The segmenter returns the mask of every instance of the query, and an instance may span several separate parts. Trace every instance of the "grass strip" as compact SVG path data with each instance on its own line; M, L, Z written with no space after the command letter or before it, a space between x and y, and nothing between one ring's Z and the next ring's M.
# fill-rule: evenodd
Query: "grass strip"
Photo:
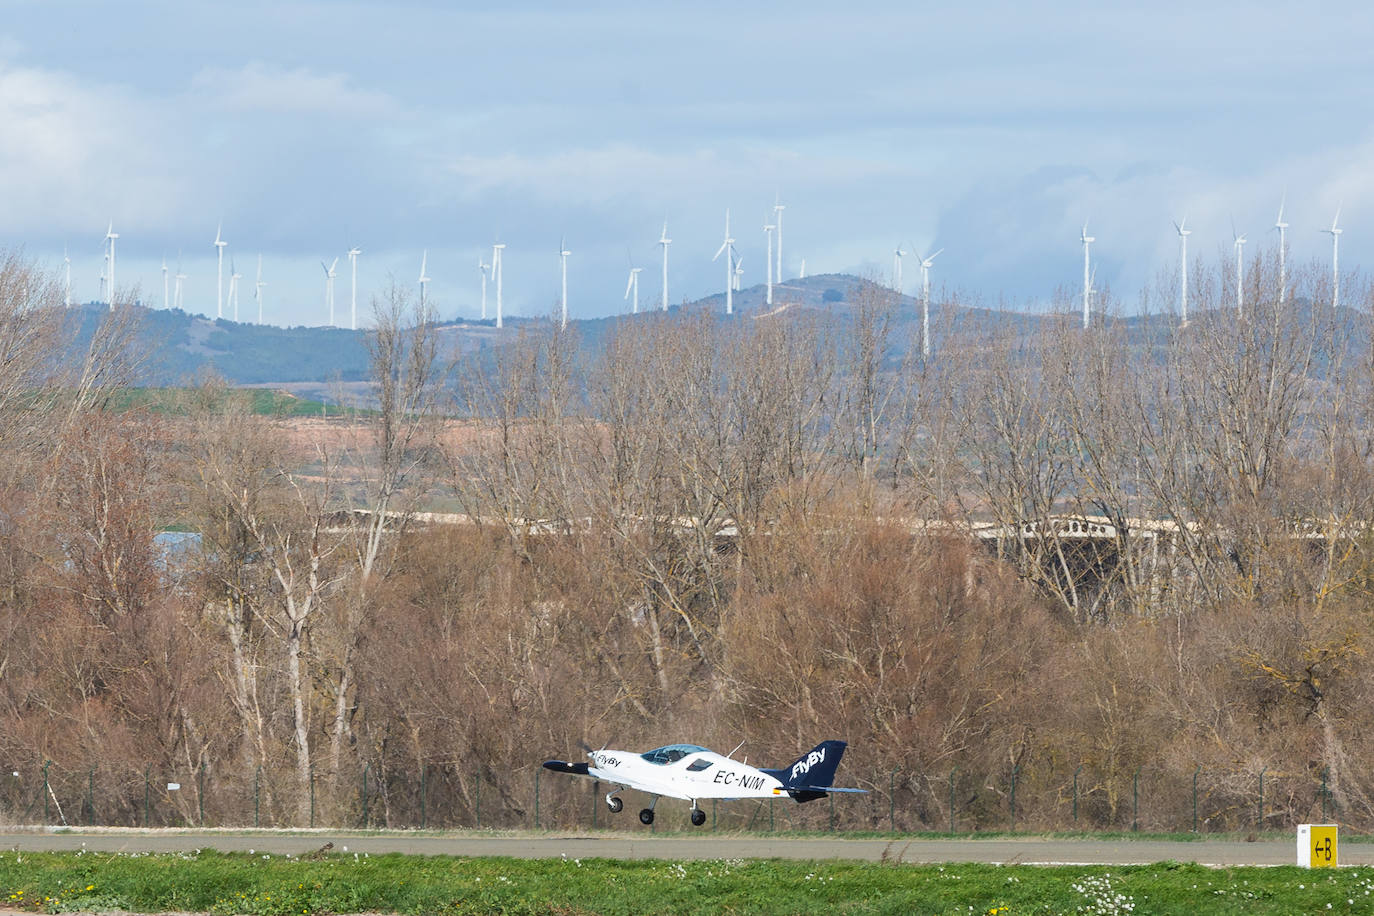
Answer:
M1165 914L1368 913L1374 911L1374 867L1311 872L1293 867L1216 869L1175 863L1124 867L1062 867L959 865L931 866L768 860L661 861L563 860L355 855L343 852L305 857L203 851L174 854L32 853L11 851L0 854L0 904L40 912L177 911L278 916L330 913L679 914L737 913L764 914L826 913L977 914L1012 916L1019 914L1136 913Z

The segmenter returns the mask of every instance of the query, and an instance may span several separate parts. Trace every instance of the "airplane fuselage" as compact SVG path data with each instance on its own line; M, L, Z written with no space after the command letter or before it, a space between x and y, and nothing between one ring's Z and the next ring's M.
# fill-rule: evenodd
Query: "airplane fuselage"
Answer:
M589 754L588 775L596 778L651 794L690 800L711 798L718 799L761 798L785 795L785 789L778 779L756 768L705 749L688 746L672 746L643 754L607 749Z

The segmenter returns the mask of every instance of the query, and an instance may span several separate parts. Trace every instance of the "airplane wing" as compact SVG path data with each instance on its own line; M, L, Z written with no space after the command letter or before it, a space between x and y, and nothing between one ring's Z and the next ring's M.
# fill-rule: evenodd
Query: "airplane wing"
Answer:
M609 774L602 772L591 772L588 763L571 763L559 760L550 760L543 763L543 767L552 771L573 775L594 777L616 785L657 796L688 800L689 796L678 789L664 783L641 781L628 774Z
M659 783L650 783L621 776L612 778L603 776L601 778L609 782L650 795L690 801L690 797L678 789Z

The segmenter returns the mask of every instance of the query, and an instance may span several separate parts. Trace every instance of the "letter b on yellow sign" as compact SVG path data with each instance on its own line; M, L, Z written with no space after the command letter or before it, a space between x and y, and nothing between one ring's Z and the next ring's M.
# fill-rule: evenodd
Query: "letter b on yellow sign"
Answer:
M1338 825L1320 825L1304 824L1298 826L1297 841L1297 863L1301 868L1338 867Z

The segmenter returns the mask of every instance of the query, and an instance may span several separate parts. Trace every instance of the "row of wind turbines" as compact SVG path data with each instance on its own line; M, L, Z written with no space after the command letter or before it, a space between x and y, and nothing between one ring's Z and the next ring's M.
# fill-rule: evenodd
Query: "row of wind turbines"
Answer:
M225 318L226 304L235 322L240 320L239 281L244 278L237 270L232 255L227 296L224 283L224 256L228 243L219 224L213 244L217 258L216 318ZM104 266L100 275L100 295L98 301L108 305L113 302L115 291L116 241L119 237L110 221L105 238ZM171 275L165 256L161 266L163 282L163 308L184 308L183 284L187 277L178 264L177 272ZM330 264L320 261L326 277L325 300L329 315L329 326L336 326L334 283L339 257ZM351 267L352 280L350 292L350 327L357 330L357 262L362 250L354 245L347 253ZM264 289L267 285L262 276L262 256L258 253L254 297L257 308L257 324L262 325L264 318ZM72 304L71 258L64 248L65 284L64 304L69 308ZM422 298L426 278L422 260L421 277Z
M219 224L213 243L217 259L216 318L225 318L226 305L234 321L240 321L238 288L242 276L237 271L231 254L227 297L224 285L224 257L228 243ZM479 257L478 267L481 274L481 320L488 320L487 287L489 274L495 286L495 326L501 328L504 322L503 283L503 252L507 245L497 241L493 246L490 264ZM782 204L774 203L772 222L764 226L768 239L768 304L773 302L774 231L777 235L776 265L779 282L782 276ZM733 313L733 293L741 288L742 262L729 235L729 211L726 215L726 242L712 260L727 252L727 313ZM115 296L115 242L119 237L110 221L106 236L105 266L100 276L100 301L109 304ZM162 264L164 308L183 308L183 284L187 277L178 264L177 272L171 275L165 257ZM324 299L330 326L337 326L334 283L340 258L336 256L331 263L320 262L325 277ZM357 330L357 266L362 250L354 245L346 253L350 263L350 328ZM662 255L662 290L659 307L666 312L669 301L669 239L666 220L658 242ZM561 282L560 317L562 326L566 328L568 317L567 260L572 254L563 239L559 249ZM624 299L632 302L632 314L639 312L639 278L642 268L631 265ZM262 257L259 253L254 293L258 324L264 323L264 289L268 285L262 278ZM418 283L421 307L426 306L428 284L432 281L427 268L428 253L426 249L422 254ZM71 259L64 250L66 273L66 306L71 307Z
M1188 325L1188 272L1187 241L1193 230L1186 229L1187 215L1173 223L1180 242L1180 279L1179 308L1181 325ZM1084 329L1089 327L1095 271L1090 270L1090 246L1097 238L1088 235L1086 220L1080 234L1084 257L1082 297L1082 320ZM1290 224L1284 220L1286 194L1281 200L1272 230L1278 232L1278 304L1282 306L1286 295L1286 234ZM1342 208L1338 206L1331 227L1318 230L1332 236L1332 309L1338 307L1340 302L1339 244L1343 230L1338 226ZM1244 317L1244 273L1243 248L1248 240L1244 234L1236 234L1233 227L1233 243L1236 261L1236 308L1238 317Z
M121 236L113 230L113 221L110 220L104 240L104 265L99 278L100 286L99 302L111 305L115 296L116 242ZM181 270L179 262L176 274L170 274L165 256L161 266L163 282L163 308L183 308L183 284L187 277ZM222 224L217 230L213 244L217 254L217 318L223 318L226 303L223 268L224 250L229 243L223 239ZM230 278L227 300L235 321L239 321L239 281L243 276L237 272L232 256L230 262ZM262 280L262 255L259 253L254 294L258 313L257 324L263 323L263 290L268 284ZM72 281L71 258L64 248L65 287L64 304L69 308L72 304ZM355 298L354 319L356 328L356 302ZM331 297L331 322L333 317Z
M490 264L479 257L478 268L481 274L481 297L480 312L482 320L487 320L487 287L489 274L495 286L495 326L500 329L504 323L502 254L507 244L496 241L493 245ZM775 264L778 283L782 278L782 214L786 206L774 200L771 221L763 226L768 242L766 303L771 305L773 301L774 273ZM743 260L734 246L736 241L730 234L730 212L727 208L725 219L725 238L711 261L717 261L722 254L726 254L726 314L733 314L733 294L742 288ZM657 245L662 249L662 289L658 308L666 312L669 302L669 246L673 240L668 237L668 225L665 220ZM572 255L564 238L559 245L560 281L560 324L566 328L568 318L567 260ZM634 265L632 259L623 299L632 303L631 314L639 313L639 275L644 269ZM427 251L421 265L420 284L422 306L425 300L424 288L429 279L425 273ZM776 261L774 257L774 236L776 232Z
M923 355L930 356L930 274L934 261L945 249L941 248L927 255L898 246L893 252L894 289L901 295L903 258L912 253L917 257L921 273L921 346ZM783 280L783 205L776 200L762 227L766 237L766 305L773 305L775 286ZM227 297L224 282L224 256L228 244L219 225L213 243L217 258L216 318L225 318L226 305L234 321L240 320L239 282L242 278L231 255ZM488 320L487 287L490 278L495 288L495 327L504 325L503 280L503 253L508 245L499 241L493 244L490 263L479 257L477 265L481 276L480 319ZM730 316L734 310L734 293L742 289L743 262L731 231L731 215L726 209L724 238L711 262L725 258L725 313ZM1091 263L1091 245L1098 239L1088 235L1088 223L1084 221L1079 240L1083 247L1082 327L1090 327L1096 272ZM1189 298L1187 246L1190 231L1186 216L1173 224L1180 241L1180 277L1179 310L1182 324L1187 325ZM105 237L104 267L100 277L102 302L110 303L115 291L116 242L120 237L110 221ZM163 258L163 308L183 308L183 283L187 277L179 267L174 275ZM1286 233L1289 225L1284 219L1286 195L1281 200L1273 230L1279 232L1279 281L1278 300L1281 305L1286 297ZM1340 305L1339 251L1341 210L1339 206L1330 227L1319 230L1332 236L1332 307ZM324 298L330 326L338 326L334 288L340 256L329 263L320 261L325 280ZM665 220L657 245L661 248L662 266L660 310L667 311L669 300L669 227ZM1244 275L1243 248L1248 238L1233 231L1236 265L1236 305L1238 316L1244 313ZM560 323L565 328L568 321L567 262L572 253L563 239L558 250L560 273ZM349 326L357 330L357 269L362 250L354 245L346 252L351 272ZM632 261L623 298L631 304L632 315L639 312L639 274L644 270ZM264 289L268 284L262 279L262 257L259 253L254 291L258 324L264 323ZM423 251L418 280L421 307L427 305L428 250ZM64 249L67 307L72 304L71 260ZM804 260L801 275L806 277Z

